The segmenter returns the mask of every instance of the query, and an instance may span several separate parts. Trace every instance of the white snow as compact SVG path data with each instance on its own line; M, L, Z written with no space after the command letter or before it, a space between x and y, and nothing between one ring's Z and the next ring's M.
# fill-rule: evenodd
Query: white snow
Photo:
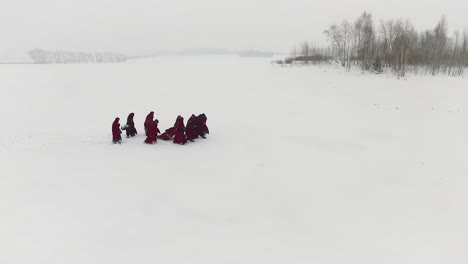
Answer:
M0 65L0 106L2 135L0 139L0 263L11 264L134 264L319 263L393 264L398 263L468 263L468 80L464 78L430 77L410 77L401 81L393 77L347 73L324 67L279 67L269 63L271 59L228 56L196 57L165 57L122 64L81 65ZM143 121L148 111L154 111L162 131L172 125L179 113L187 119L192 113L206 113L211 134L205 139L183 146L161 141L152 146L143 144ZM129 112L134 112L139 135L118 145L111 144L111 124L117 115L123 125Z

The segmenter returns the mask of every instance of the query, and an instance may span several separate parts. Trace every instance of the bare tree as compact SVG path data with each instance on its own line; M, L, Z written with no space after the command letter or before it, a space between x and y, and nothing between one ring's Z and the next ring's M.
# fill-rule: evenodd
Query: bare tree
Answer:
M442 63L447 43L447 25L445 17L442 17L441 19L436 26L434 30L434 42L433 49L431 55L431 73L434 75L438 73L439 73Z
M344 65L345 67L345 56L343 47L344 45L344 40L340 30L338 26L334 24L329 27L329 29L324 31L324 32L328 38L331 43L333 47L337 52L338 53L338 57L343 67Z
M300 44L300 56L308 57L310 54L310 47L308 42L306 41L305 41Z

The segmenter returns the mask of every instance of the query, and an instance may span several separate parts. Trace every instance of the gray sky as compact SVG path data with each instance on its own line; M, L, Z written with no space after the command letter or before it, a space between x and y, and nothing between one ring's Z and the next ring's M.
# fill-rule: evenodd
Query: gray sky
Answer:
M355 19L364 11L370 11L377 21L383 18L408 17L419 30L433 27L442 15L446 15L451 30L468 25L468 1L456 0L426 0L422 1L402 0L334 0L330 1L296 0L276 1L272 0L149 0L0 0L0 58L23 56L29 49L36 48L87 51L105 51L122 52L130 55L148 53L163 49L200 48L255 49L278 51L289 51L293 44L302 40L311 40L324 41L323 31L329 24L345 19Z

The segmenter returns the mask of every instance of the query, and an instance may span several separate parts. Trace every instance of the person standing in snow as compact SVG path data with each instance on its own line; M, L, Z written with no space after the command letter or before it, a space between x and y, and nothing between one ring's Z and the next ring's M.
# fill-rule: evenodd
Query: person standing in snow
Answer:
M155 144L157 141L158 133L159 135L160 131L157 126L158 126L159 121L156 119L154 121L149 124L148 131L148 135L144 143L149 144Z
M144 123L144 127L146 136L148 136L148 130L149 126L153 121L154 117L154 113L152 110L147 116Z
M173 143L178 144L184 145L186 143L185 128L183 117L179 115L174 126L175 130L175 133Z
M116 117L112 125L112 129L113 141L114 144L118 143L121 144L121 135L122 131L121 131L119 122L120 118L118 117Z
M199 115L197 119L197 134L201 137L205 139L206 138L206 134L209 134L209 130L206 124L207 120L207 118L205 114L203 113Z
M127 139L129 137L133 137L137 134L137 130L136 130L133 118L134 118L134 113L130 113L127 119L126 130Z
M194 139L198 138L197 128L198 118L193 113L192 115L187 122L186 130L186 134L187 140L191 141L192 143L194 140Z

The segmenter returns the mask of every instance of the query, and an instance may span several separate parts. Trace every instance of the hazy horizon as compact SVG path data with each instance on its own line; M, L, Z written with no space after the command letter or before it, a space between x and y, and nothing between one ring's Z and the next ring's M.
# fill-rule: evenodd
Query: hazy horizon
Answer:
M408 1L398 0L390 2L378 0L374 1L367 0L323 2L318 3L300 0L287 1L274 1L258 0L254 2L245 0L229 1L202 0L196 2L185 0L167 2L163 1L138 0L132 1L112 0L103 0L99 1L83 0L79 2L68 0L58 2L54 0L35 1L27 0L5 0L0 11L0 31L2 35L2 41L0 45L0 59L9 58L24 57L30 49L39 48L52 50L89 51L106 51L123 53L129 55L141 55L163 50L211 48L237 50L253 49L277 52L288 52L293 45L303 40L325 43L323 32L330 24L346 19L353 20L365 11L372 13L376 25L381 19L398 18L409 18L418 30L433 28L441 16L446 16L450 31L461 30L468 25L465 9L468 5L455 0L439 1Z

